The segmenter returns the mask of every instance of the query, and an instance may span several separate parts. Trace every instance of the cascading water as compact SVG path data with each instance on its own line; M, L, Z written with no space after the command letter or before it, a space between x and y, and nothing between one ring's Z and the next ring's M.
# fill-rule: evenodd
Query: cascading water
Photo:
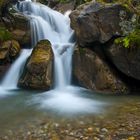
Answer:
M21 72L25 63L27 58L28 58L31 53L31 50L27 49L23 49L19 57L14 63L7 73L6 72L6 77L5 75L4 79L1 84L1 87L5 89L17 89L17 83Z
M19 3L18 8L21 12L25 14L30 20L32 38L32 42L33 46L40 40L44 39L48 39L51 42L54 55L54 75L55 79L54 84L54 89L44 93L42 93L38 95L33 98L33 103L40 103L42 108L48 108L54 110L59 110L59 112L76 113L84 112L88 113L92 113L97 111L97 106L101 104L100 103L84 97L80 97L78 94L84 90L81 88L72 86L71 83L71 72L72 66L71 62L72 58L72 54L74 49L74 45L75 43L73 39L73 31L70 27L70 20L68 16L69 11L65 16L58 12L53 10L46 6L39 3L33 2L28 0ZM31 103L31 99L29 102Z
M41 4L29 1L22 1L24 2L20 2L19 7L18 7L20 11L30 18L31 29L32 37L32 42L33 46L40 40L44 39L48 39L51 42L53 51L54 53L55 65L54 63L55 69L55 83L54 81L55 88L64 88L68 85L70 85L71 77L71 55L72 57L74 43L71 39L73 35L73 32L70 27L70 24L68 16L65 16L53 10L48 7Z

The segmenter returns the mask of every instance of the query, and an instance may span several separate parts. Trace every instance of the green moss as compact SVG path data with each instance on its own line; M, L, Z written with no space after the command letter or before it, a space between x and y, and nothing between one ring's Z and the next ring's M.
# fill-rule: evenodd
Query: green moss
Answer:
M10 32L5 28L0 27L0 42L2 42L12 39L12 36Z
M135 31L131 32L128 36L116 39L115 42L117 44L121 44L126 48L135 47L139 47L140 45L140 29L135 29Z
M37 43L37 45L33 51L32 56L30 62L32 63L36 63L47 62L51 57L52 59L52 54L51 43L47 40L41 40L41 41Z
M79 46L79 51L81 55L84 55L86 51L85 50L84 48L80 47Z

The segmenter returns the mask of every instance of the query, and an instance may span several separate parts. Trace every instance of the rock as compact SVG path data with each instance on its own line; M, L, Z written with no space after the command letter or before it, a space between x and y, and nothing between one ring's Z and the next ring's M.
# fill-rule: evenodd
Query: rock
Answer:
M129 93L129 90L125 84L116 76L105 62L95 53L94 52L87 48L77 48L74 53L73 60L73 71L74 75L80 84L85 87L91 90L104 93L114 93L112 94L119 93Z
M114 43L114 44L107 48L106 47L106 52L109 58L117 68L118 70L122 72L129 77L131 77L135 79L140 80L140 57L139 53L140 55L140 49L138 45L138 47L126 48L122 45L121 44L119 45Z
M112 37L117 36L123 35L127 33L132 30L133 26L133 24L131 27L131 23L133 22L129 22L133 19L133 14L130 13L126 8L121 5L117 4L106 4L94 2L90 2L90 3L82 5L72 12L70 16L71 20L71 26L75 31L78 41L78 42L80 46L84 46L90 44L94 42L97 42L104 43L110 40Z
M91 127L90 127L86 130L90 133L94 132L93 131L93 128Z
M13 39L18 41L20 44L21 45L26 45L26 46L31 44L31 40L30 36L31 36L29 20L26 16L19 12L14 9L13 8L11 3L10 3L5 5L7 9L8 6L8 9L13 9L11 10L7 10L6 15L4 14L1 18L1 24L3 23L4 26L11 32L12 36ZM12 0L11 1L12 3Z
M5 75L7 71L10 67L11 66L10 63L6 63L8 64L4 64L0 65L0 80L2 80Z
M101 132L106 133L108 133L108 130L106 128L102 128L101 131Z
M31 35L29 20L26 16L21 13L17 13L19 12L15 13L10 13L11 16L12 14L13 21L12 21L13 23L11 24L15 25L11 27L13 27L11 30L12 36L13 34L13 39L17 40L21 45L26 45L26 46L31 44L31 37L30 37Z
M71 10L71 11L74 10L75 7L74 2L70 2L68 3L60 3L55 6L54 9L62 13L64 13Z
M127 139L129 140L135 140L135 137L132 136Z
M20 51L20 46L18 42L14 40L8 40L10 41L5 41L0 48L0 63L7 62L11 62L12 61L19 55Z
M15 29L11 32L13 37L12 38L16 40L22 45L26 45L26 46L32 43L30 43L31 41L31 36L30 38L31 33L30 35L30 30L24 30L26 31L19 29Z
M48 0L48 6L52 8L56 6L59 2L59 0Z
M19 86L24 88L35 89L42 89L48 90L52 85L53 63L53 54L50 42L47 40L43 40L39 42L38 43L35 47L31 55L31 56L27 62L23 73L18 83Z

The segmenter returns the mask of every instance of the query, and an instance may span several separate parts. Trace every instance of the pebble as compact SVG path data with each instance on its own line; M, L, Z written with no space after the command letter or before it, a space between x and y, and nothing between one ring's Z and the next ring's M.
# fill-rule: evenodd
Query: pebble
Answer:
M102 135L99 135L101 139L102 137L102 139L106 136Z
M90 127L87 129L89 133L93 132L93 129L94 128Z
M132 136L127 139L129 140L135 140L135 137Z
M96 128L96 132L100 133L98 132L100 132L100 128Z
M70 135L73 136L75 134L72 132L70 132Z
M94 137L93 140L100 140L100 138L96 137Z
M59 125L58 123L55 123L55 126L56 128L60 126Z
M102 128L101 131L101 132L106 133L108 133L108 130L106 128Z
M85 137L85 138L82 139L84 140L89 140L89 137Z
M28 130L27 135L31 135L31 132L29 131Z

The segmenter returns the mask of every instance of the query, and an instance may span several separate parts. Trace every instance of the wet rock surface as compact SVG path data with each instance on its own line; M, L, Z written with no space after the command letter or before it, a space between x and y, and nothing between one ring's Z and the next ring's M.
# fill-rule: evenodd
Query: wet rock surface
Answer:
M127 86L113 73L111 69L106 62L102 59L94 52L87 48L81 48L79 47L75 50L73 58L73 71L74 75L79 83L80 84L85 87L91 90L96 91L100 91L104 93L114 93L112 94L119 93L117 94L124 93L129 93L129 90Z
M135 79L140 80L140 54L139 56L140 52L140 48L138 47L125 48L123 45L118 45L114 43L114 44L107 48L106 51L107 54L109 58L112 62L117 68L119 70L129 77L131 77Z
M3 42L1 46L0 47L0 62L1 64L4 63L12 62L20 53L20 50L21 48L19 44L16 40L9 40L4 42Z
M48 90L52 85L52 80L53 80L52 76L53 70L53 54L50 42L47 40L43 40L39 42L38 43L35 48L34 48L32 53L29 59L26 64L24 71L19 81L19 86L31 89L44 89Z

